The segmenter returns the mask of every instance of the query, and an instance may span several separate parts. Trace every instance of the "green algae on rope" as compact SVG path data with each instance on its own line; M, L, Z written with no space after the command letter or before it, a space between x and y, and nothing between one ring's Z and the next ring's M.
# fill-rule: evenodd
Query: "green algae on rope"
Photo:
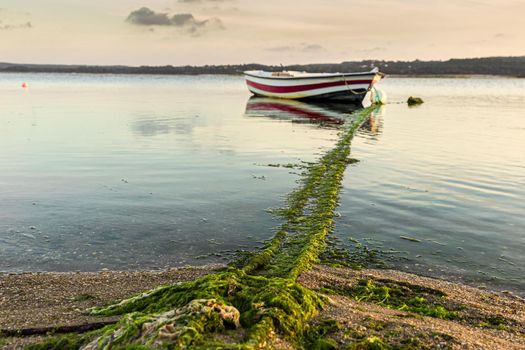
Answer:
M196 347L213 348L222 340L216 338L217 332L241 327L247 331L245 336L235 343L247 349L258 348L271 334L279 333L288 338L293 339L302 334L308 320L316 314L324 302L322 297L289 279L248 275L243 270L231 269L230 270L205 276L195 281L182 283L157 289L143 297L135 297L109 307L91 310L91 314L106 315L126 314L125 318L94 341L89 349L96 349L95 344L107 344L98 348L105 349L109 346L124 346L132 344L141 344L158 348L170 338L170 344L176 348ZM190 310L187 306L198 301ZM151 331L152 324L157 331Z
M334 148L325 153L316 163L309 164L302 175L299 187L288 196L287 207L278 211L285 220L277 233L261 252L255 255L240 269L232 268L202 277L194 281L159 287L113 305L89 310L91 315L126 315L116 324L106 328L81 349L152 348L215 348L256 349L268 347L277 334L296 346L303 346L303 337L308 327L307 323L323 306L326 299L317 293L298 284L296 280L300 273L310 268L318 259L326 244L326 237L333 228L335 212L344 171L349 163L350 145L356 130L370 115L376 107L370 107L351 114L347 123L342 129L339 140ZM241 328L245 331L234 334L227 330Z
M350 145L355 132L374 110L375 106L358 111L351 115L351 120L344 126L339 140L335 147L323 155L318 162L309 165L300 182L300 186L288 196L287 207L275 212L286 220L275 236L260 253L255 255L244 267L245 272L263 274L267 276L276 276L294 279L303 271L309 268L317 260L320 253L325 246L326 237L333 227L335 211L338 201L342 178L345 170L349 163Z

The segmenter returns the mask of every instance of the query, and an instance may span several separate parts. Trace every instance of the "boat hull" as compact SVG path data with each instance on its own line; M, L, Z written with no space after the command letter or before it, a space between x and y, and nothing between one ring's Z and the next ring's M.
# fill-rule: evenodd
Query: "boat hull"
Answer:
M256 96L315 101L335 101L356 104L361 104L367 93L372 87L376 83L381 79L381 75L376 72L348 74L325 74L317 76L290 77L284 76L271 77L249 72L245 72L246 83L249 90Z

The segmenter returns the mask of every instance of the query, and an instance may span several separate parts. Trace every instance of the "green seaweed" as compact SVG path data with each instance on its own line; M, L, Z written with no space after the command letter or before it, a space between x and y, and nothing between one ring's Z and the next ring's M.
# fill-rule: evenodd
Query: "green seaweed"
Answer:
M438 290L398 281L366 279L359 279L354 286L323 287L325 292L343 294L351 297L358 301L370 302L393 309L410 312L426 316L447 320L452 320L475 327L494 329L517 333L525 333L523 329L513 320L500 315L491 315L458 303L453 300L447 299L445 293Z
M232 269L228 271L205 276L195 281L162 287L105 308L90 309L91 314L102 315L111 315L126 314L126 317L113 328L104 333L101 339L111 339L112 346L121 346L143 341L144 325L164 316L171 310L178 310L182 316L168 321L173 325L174 336L171 342L181 348L187 347L210 346L210 337L204 335L224 330L227 326L222 319L211 313L204 315L200 312L181 309L195 300L209 300L213 297L213 302L236 310L240 313L239 325L248 331L241 344L247 348L251 348L265 342L270 332L276 332L292 340L303 333L307 320L314 316L324 303L320 296L289 279L249 275L243 271ZM157 338L153 337L150 342L155 342ZM114 334L121 334L117 338ZM181 329L187 330L184 334Z
M384 340L376 336L370 336L370 337L363 339L363 340L348 347L349 350L388 350L393 348L389 345L384 342Z
M432 289L400 282L384 280L375 280L370 278L368 279L359 279L355 285L351 286L341 286L325 287L325 289L334 293L341 294L351 297L360 302L371 302L385 307L402 311L406 311L432 317L448 320L458 319L458 314L454 311L448 310L441 302L445 296L442 292Z
M290 163L284 164L274 164L270 163L265 166L277 168L282 168L295 169L300 168L298 169L304 168L304 166L300 164L294 164Z
M500 330L509 332L514 333L518 333L525 334L525 330L515 321L496 314L493 315L480 313L475 310L469 309L468 308L461 314L461 321L468 324L472 325L476 327L492 329Z
M416 106L420 105L424 103L423 99L422 99L418 97L410 96L407 100L408 107L409 106Z
M484 326L488 328L493 328L503 330L509 330L509 325L508 320L503 317L499 315L491 315L486 318L486 325L482 325L482 327Z
M297 346L302 346L308 327L308 321L324 306L323 296L296 283L297 276L318 261L320 252L326 247L326 238L333 228L334 211L337 206L342 177L349 162L350 146L355 130L371 115L374 106L352 114L346 126L342 128L340 138L335 147L327 152L317 162L306 164L299 183L299 187L288 196L286 207L275 212L285 220L276 234L261 251L248 258L244 266L210 274L193 281L164 286L142 293L113 305L88 310L90 314L100 316L125 315L118 323L105 329L99 336L86 345L86 349L195 348L218 348L255 349L267 347L276 335ZM244 336L229 344L219 337L228 328L242 328ZM319 348L326 348L331 343L328 339L324 344L318 343Z
M322 319L318 320L308 328L304 334L303 341L305 348L309 349L324 350L328 350L337 349L338 345L336 341L328 337L329 335L341 330L342 326L336 320L328 319Z
M350 328L338 333L333 334L331 337L343 339L343 343L350 343L345 349L362 350L378 349L387 350L429 350L438 348L441 349L450 349L455 345L459 344L452 336L442 333L430 331L419 331L414 327L406 324L400 325L395 323L379 321L369 317L361 321L366 331Z
M440 342L439 347L433 342L436 341L442 340L449 343L453 342L453 338L446 335L435 333L423 334L425 333L420 333L412 337L403 337L394 341L393 337L388 337L383 338L376 336L370 336L356 343L351 344L350 346L345 349L350 350L422 350L427 349L429 350L438 348L442 349L450 349L450 347ZM428 339L422 340L425 338L434 338L432 339Z
M94 337L94 333L90 332L92 333L80 334L74 333L51 337L40 343L30 344L25 347L26 350L77 350L92 338Z
M300 181L300 186L288 196L286 207L273 212L286 220L274 237L260 253L256 254L244 269L249 273L295 279L301 272L311 267L313 263L318 262L319 254L326 248L326 239L334 225L334 215L338 202L339 192L344 171L349 163L350 146L354 133L363 122L368 118L374 107L370 107L354 114L354 120L343 129L339 141L334 148L323 155L318 162L309 164Z
M369 279L358 279L356 285L344 286L323 286L320 291L324 293L345 295L361 302L369 302L393 309L446 320L453 320L460 323L476 327L494 329L523 334L525 331L513 320L500 315L491 315L447 299L445 294L438 290L404 282L367 278Z
M327 246L319 255L320 262L324 265L335 267L348 267L357 270L372 267L383 268L387 267L385 261L387 258L383 251L371 247L352 238L350 240L352 245L349 247L342 244L335 236L332 235L327 238Z

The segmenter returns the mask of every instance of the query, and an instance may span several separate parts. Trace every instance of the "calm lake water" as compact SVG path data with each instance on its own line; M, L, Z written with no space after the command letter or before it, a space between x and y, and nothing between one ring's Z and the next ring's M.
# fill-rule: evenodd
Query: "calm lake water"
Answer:
M114 269L154 269L169 266L221 262L237 249L251 249L272 236L279 222L267 213L267 208L282 206L285 195L296 186L296 170L266 166L315 160L323 150L330 148L337 138L336 123L348 113L347 107L251 99L241 77L215 76L184 77L23 74L1 74L0 85L0 271L58 271ZM346 171L336 232L345 243L352 237L397 256L392 263L398 268L516 291L525 290L525 79L485 78L390 78L380 83L392 102L376 113L354 138L353 157L359 160ZM397 103L412 95L421 96L427 103L415 109ZM413 237L420 242L405 240L401 236ZM28 82L29 89L21 89L22 82Z

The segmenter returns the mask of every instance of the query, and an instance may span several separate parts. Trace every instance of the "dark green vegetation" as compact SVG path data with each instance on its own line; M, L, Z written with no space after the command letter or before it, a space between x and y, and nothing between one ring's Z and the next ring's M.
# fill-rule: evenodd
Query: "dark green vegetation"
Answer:
M406 325L402 327L391 323L371 320L366 324L367 328L367 333L352 330L348 330L339 335L347 342L353 344L346 348L349 350L420 350L443 349L451 349L454 344L457 344L453 337L444 333L434 332L423 332Z
M364 279L359 279L355 285L349 286L337 286L327 290L334 293L345 295L353 298L358 301L371 302L390 308L448 320L457 319L457 313L449 310L443 305L445 296L442 292L428 288L395 281Z
M312 317L321 306L323 302L320 296L289 279L273 278L249 275L239 269L231 269L224 272L209 275L192 282L163 287L149 293L106 308L96 309L91 313L101 315L113 315L128 314L115 327L104 332L101 339L111 340L113 346L135 343L144 343L150 346L158 346L163 342L175 343L178 347L213 348L227 340L241 344L243 348L253 348L267 341L273 332L278 332L292 339L302 332L307 320ZM239 339L221 339L223 330L241 328L245 330L244 336ZM221 331L220 335L215 332Z
M39 344L28 345L25 350L69 350L78 349L85 343L94 335L90 334L68 334L68 335L57 337L52 337L48 339L45 343Z
M160 287L107 307L91 309L90 313L94 315L124 315L120 322L101 331L84 349L155 348L217 348L256 349L271 346L276 336L297 347L305 347L305 335L309 329L308 321L323 307L324 297L296 283L297 276L318 261L319 254L326 246L325 241L334 224L334 211L336 207L343 174L349 162L350 144L356 130L369 116L373 111L372 107L353 113L343 128L338 144L315 163L309 164L302 174L298 188L287 197L287 207L275 211L285 220L277 233L260 252L251 256L242 268L231 267L225 271L208 275L195 281ZM39 346L44 349L50 348L49 342Z
M372 268L370 267L382 268L386 267L385 260L389 258L384 251L374 248L373 248L354 239L350 239L352 246L348 247L342 244L338 238L333 235L329 235L327 241L327 246L319 255L320 262L324 265L335 267L348 267L354 269Z
M247 70L270 70L274 71L291 70L317 72L341 72L364 71L376 66L383 72L389 74L412 75L461 75L465 74L494 75L525 77L525 56L520 57L496 57L461 59L452 59L445 61L393 61L375 60L355 61L336 63L280 66L272 66L257 64L247 64L212 66L145 66L138 67L120 66L93 66L71 65L49 65L0 63L0 72L25 72L70 73L113 74L160 74L171 75L186 74L190 75L205 74L239 74Z
M356 328L347 328L343 326L338 322L334 320L319 320L314 323L305 334L305 342L307 345L306 349L327 350L331 350L343 348L349 350L405 350L428 349L435 349L439 343L439 349L450 349L456 341L450 336L444 333L419 331L412 327L407 325L401 325L367 318L362 321L361 326Z
M310 164L306 171L302 174L299 187L287 197L288 207L273 211L285 220L275 236L260 253L256 254L246 265L244 269L249 273L261 275L295 279L299 273L311 267L313 263L317 261L320 253L326 246L326 239L333 227L335 209L337 205L340 186L345 169L349 163L350 144L356 130L372 112L374 107L370 107L354 114L356 119L345 128L337 145L323 156L317 163Z
M417 97L410 96L407 100L408 107L409 106L415 106L423 104L424 102L421 98Z
M374 303L388 308L446 320L452 320L475 327L497 329L517 333L525 333L524 329L514 321L503 316L484 313L451 300L441 291L405 282L367 278L368 279L359 279L352 285L325 286L322 290L327 293L347 296L357 301Z
M296 168L300 168L305 167L301 165L288 163L289 164L267 164L268 167L283 168L287 168L291 169Z

